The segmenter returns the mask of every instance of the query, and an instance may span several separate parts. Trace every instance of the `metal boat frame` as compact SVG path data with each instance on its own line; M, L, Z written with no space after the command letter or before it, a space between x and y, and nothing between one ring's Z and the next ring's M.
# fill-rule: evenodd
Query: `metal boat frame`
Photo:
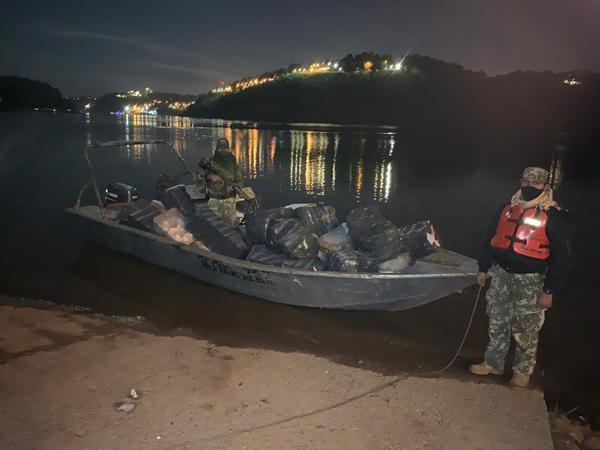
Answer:
M183 157L173 146L163 141L115 141L96 143L86 146L85 158L90 170L90 181L81 189L75 206L66 210L83 220L93 239L100 244L156 265L241 293L284 304L319 308L398 311L411 308L434 301L474 284L477 270L476 262L471 258L443 249L435 260L421 260L401 274L323 272L276 267L228 257L194 246L183 245L168 238L120 224L106 217L100 193L89 154L92 149L128 145L165 144L176 154L188 172L192 172ZM99 206L80 206L83 193L90 186L94 187Z

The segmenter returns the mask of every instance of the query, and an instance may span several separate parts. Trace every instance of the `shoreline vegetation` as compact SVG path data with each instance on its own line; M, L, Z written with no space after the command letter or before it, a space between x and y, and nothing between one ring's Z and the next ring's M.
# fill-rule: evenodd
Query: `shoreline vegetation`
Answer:
M44 110L52 110L55 112L70 112L74 107L74 103L63 97L60 91L56 88L47 83L35 80L13 76L0 76L0 111L11 111L27 109Z
M564 132L587 136L593 134L600 114L600 74L584 71L559 73L549 72L516 72L490 77L484 73L468 70L459 65L424 56L414 55L404 58L401 70L337 71L312 74L293 72L282 75L267 83L227 92L212 91L200 95L184 114L191 117L280 122L380 125L393 125L404 131L420 130L466 132L492 136L502 133L555 136Z

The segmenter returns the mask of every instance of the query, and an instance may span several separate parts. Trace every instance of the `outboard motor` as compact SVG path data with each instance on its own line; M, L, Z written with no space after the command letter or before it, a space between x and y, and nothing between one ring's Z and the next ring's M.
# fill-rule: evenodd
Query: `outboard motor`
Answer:
M131 186L124 183L113 183L108 186L105 190L105 198L104 200L106 205L118 203L132 203L136 202L139 198L137 188Z

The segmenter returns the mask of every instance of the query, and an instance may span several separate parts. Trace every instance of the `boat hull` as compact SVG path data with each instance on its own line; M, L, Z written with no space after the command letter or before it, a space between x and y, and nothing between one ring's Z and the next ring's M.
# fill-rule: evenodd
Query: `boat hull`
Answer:
M84 220L86 231L91 239L101 245L132 256L144 261L233 291L279 303L307 307L354 310L376 310L399 311L422 305L460 291L475 282L476 269L470 258L462 271L454 273L414 274L353 274L333 272L314 272L268 266L231 258L177 243L166 238L115 223L105 219L87 206L78 210L67 210Z

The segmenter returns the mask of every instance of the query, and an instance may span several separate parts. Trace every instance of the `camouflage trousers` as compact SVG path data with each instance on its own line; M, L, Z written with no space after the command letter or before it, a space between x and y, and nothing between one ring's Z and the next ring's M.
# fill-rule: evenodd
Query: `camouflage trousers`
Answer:
M237 225L236 212L236 205L235 198L231 198L223 199L217 199L211 198L208 202L208 207L218 216L224 221L233 225Z
M534 371L538 341L538 334L544 322L544 311L536 308L537 298L543 286L543 274L517 274L509 273L498 266L493 266L489 273L492 275L491 284L486 296L487 302L486 311L489 317L489 341L485 353L485 361L498 372L503 372L505 363L506 355L510 345L511 334L515 341L515 357L513 365L513 373L529 375Z

